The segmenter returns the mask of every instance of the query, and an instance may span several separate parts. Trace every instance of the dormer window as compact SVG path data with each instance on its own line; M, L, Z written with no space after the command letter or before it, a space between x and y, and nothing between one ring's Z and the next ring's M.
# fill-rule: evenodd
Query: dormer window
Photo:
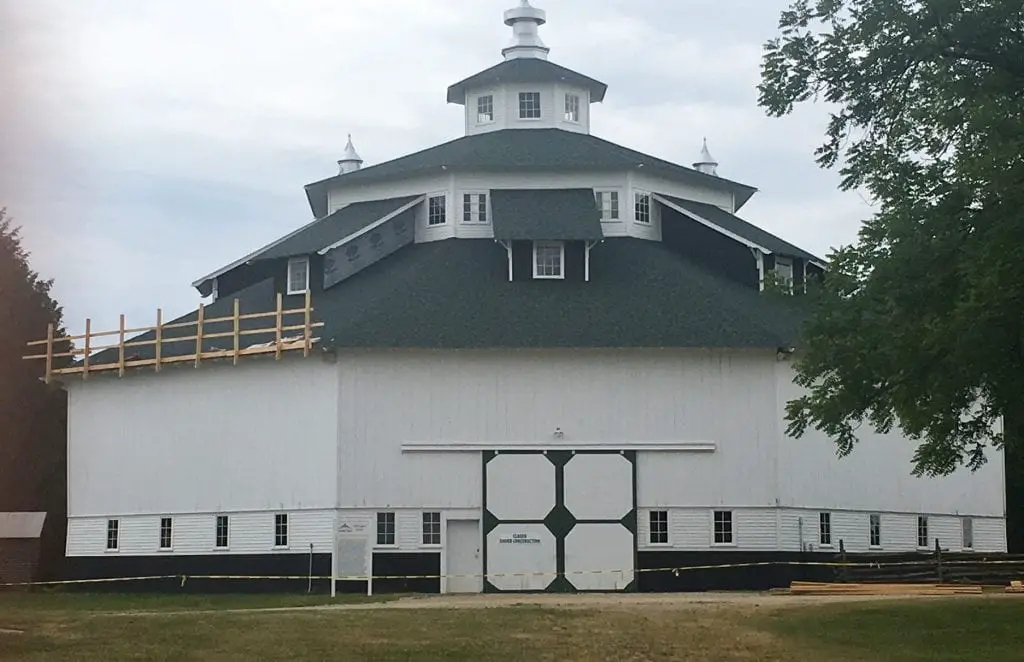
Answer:
M560 242L534 242L533 259L534 271L533 275L535 279L564 279L564 244Z
M580 96L573 94L565 94L565 101L564 118L566 122L578 123L580 120Z
M636 223L648 225L651 223L651 201L649 193L638 192L634 194L635 211L634 209L634 219Z
M520 119L541 119L541 96L539 92L519 92L519 115Z
M792 288L794 276L793 269L793 263L792 259L775 256L775 266L774 270L778 280L785 288L790 289Z
M291 295L296 294L304 294L309 288L309 261L308 257L295 257L288 260L287 287L287 294Z
M492 122L494 121L494 114L493 95L485 95L477 98L477 123L482 124Z
M428 202L428 226L433 226L444 225L446 222L446 199L444 194L440 194L429 197Z

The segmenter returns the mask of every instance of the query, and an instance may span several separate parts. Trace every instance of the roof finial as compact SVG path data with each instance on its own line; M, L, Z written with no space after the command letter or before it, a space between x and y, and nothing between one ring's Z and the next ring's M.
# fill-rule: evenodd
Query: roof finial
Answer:
M529 0L520 0L519 7L507 10L504 14L504 23L513 28L513 39L509 46L503 49L502 53L506 60L521 58L532 58L547 59L550 49L544 45L538 34L538 27L546 23L546 12L530 5Z
M700 160L694 163L693 167L700 172L712 175L717 175L717 170L718 162L713 158L708 149L706 137L704 138L700 156Z
M339 174L344 174L359 170L363 162L353 146L351 134L348 134L348 141L344 149L343 158L338 161L339 169Z

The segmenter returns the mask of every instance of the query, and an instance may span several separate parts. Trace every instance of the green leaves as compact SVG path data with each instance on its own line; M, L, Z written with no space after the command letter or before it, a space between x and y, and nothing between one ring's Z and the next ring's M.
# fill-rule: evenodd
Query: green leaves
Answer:
M796 380L809 394L786 407L790 433L799 436L812 426L829 434L841 455L853 451L858 427L866 422L882 433L896 426L920 444L915 459L916 474L947 474L963 464L974 469L985 463L985 448L1003 444L996 426L999 416L1021 410L1024 397L1024 10L1019 0L821 0L815 4L799 0L781 15L780 36L765 45L758 102L770 116L786 115L799 103L821 99L836 106L816 159L824 167L839 167L843 189L864 189L880 211L864 223L856 244L833 252L825 284L815 296Z

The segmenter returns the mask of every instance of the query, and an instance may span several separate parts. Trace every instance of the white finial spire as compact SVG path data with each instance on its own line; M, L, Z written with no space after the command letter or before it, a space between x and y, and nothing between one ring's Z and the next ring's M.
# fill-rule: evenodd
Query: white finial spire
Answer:
M348 141L344 150L343 158L337 162L339 166L339 174L344 174L359 170L363 161L358 154L355 149L352 142L351 134L348 134Z
M550 49L544 45L538 34L538 27L546 23L546 14L543 10L532 7L528 0L521 0L518 7L507 10L504 14L504 23L513 28L514 35L511 44L501 51L506 60L520 58L532 58L547 59Z
M713 175L717 175L717 169L718 163L712 156L709 151L706 138L704 138L699 161L693 164L693 167L697 170L703 173Z

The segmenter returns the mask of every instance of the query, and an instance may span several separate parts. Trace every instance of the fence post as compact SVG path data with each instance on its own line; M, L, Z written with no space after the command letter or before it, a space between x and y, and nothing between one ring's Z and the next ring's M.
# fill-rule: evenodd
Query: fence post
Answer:
M942 549L941 548L939 539L935 537L935 551L937 562L937 571L938 581L941 585L943 582Z

